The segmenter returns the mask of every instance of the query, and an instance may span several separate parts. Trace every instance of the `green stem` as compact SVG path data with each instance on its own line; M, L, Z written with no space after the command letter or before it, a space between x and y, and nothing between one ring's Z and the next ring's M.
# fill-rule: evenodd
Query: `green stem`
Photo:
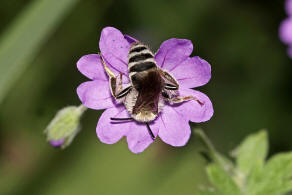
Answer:
M224 161L220 156L213 145L210 140L206 135L201 129L197 129L196 131L195 129L195 132L201 140L205 145L209 152L212 159L218 164L222 167L225 168L225 165Z
M86 108L83 104L80 104L77 109L80 111L81 115L87 110L87 106Z

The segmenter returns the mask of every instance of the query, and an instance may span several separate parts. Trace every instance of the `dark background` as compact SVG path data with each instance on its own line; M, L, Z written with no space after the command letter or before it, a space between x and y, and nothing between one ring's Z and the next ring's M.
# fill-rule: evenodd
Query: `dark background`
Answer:
M191 0L107 1L82 0L75 6L41 48L37 55L9 92L1 106L0 113L0 194L16 195L21 194L52 194L56 195L77 194L195 194L200 187L208 184L204 168L205 161L199 154L197 150L203 146L193 134L188 144L181 148L173 148L158 140L138 156L128 150L125 139L114 145L107 145L100 143L95 134L95 126L102 111L88 110L82 119L83 128L70 147L63 151L51 147L46 141L43 131L57 111L67 105L79 105L80 102L76 94L76 87L87 79L77 71L76 62L82 55L99 52L98 43L101 30L106 26L113 26L125 33L135 37L151 46L155 52L164 40L175 37L190 39L194 45L193 55L198 55L210 62L212 69L212 79L206 86L198 88L211 98L214 106L214 116L206 123L191 125L203 129L221 153L227 154L248 134L263 128L268 129L270 145L270 155L292 149L292 129L290 123L292 119L291 87L292 61L286 54L286 46L278 39L278 29L280 22L286 17L283 0L247 0L243 1L229 0ZM0 32L3 32L18 15L32 1L28 0L0 0Z

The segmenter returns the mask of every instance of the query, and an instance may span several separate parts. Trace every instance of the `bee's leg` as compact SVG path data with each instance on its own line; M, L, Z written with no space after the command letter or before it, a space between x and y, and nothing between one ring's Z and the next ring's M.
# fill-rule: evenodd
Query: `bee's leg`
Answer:
M161 69L159 69L159 71L163 78L170 82L171 83L166 83L164 87L164 89L171 90L178 90L179 86L179 85L175 78L166 71L165 71Z
M114 73L109 69L105 62L103 57L101 53L99 53L100 57L100 59L108 76L110 77L108 78L112 78L115 77Z
M170 97L168 93L164 90L162 92L162 96L167 99L170 99Z
M125 96L131 91L132 87L130 86L124 89L122 87L122 74L124 73L120 73L120 80L117 87L117 77L119 76L115 76L113 72L109 69L104 60L101 54L100 53L100 58L106 72L109 77L110 87L111 92L112 96L116 98L117 99L121 98ZM118 86L118 90L117 88Z
M181 97L182 96L170 97L169 94L164 90L171 90L175 91L179 89L179 85L175 78L168 73L168 72L161 69L159 69L160 74L161 72L162 77L166 79L166 80L170 82L171 83L166 83L162 92L162 96L168 100L169 102L174 103L181 103L187 101L194 100L198 102L201 106L205 104L199 100L195 97L191 96Z
M153 141L155 138L155 137L148 123L146 123L147 128L148 132L152 139Z
M115 95L116 100L117 99L125 97L131 90L132 88L132 86L129 86L127 87Z
M113 117L109 118L114 121L126 121L130 120L130 121L134 119L132 118L111 118Z
M168 98L166 97L169 102L174 103L181 103L187 101L193 100L197 101L202 107L204 104L204 103L200 101L200 100L193 96L184 96L186 97L179 96L171 98L170 99L168 95Z
M121 91L123 87L122 85L123 73L120 72L119 75L120 73L119 77L120 75L120 80L118 86L118 90Z

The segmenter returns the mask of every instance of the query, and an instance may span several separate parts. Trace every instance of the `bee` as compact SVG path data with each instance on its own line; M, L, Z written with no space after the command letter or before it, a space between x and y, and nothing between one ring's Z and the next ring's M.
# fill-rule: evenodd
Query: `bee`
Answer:
M144 44L140 42L136 42L131 45L128 56L128 69L130 84L124 88L122 80L123 74L121 73L117 76L109 69L104 60L102 54L100 54L101 61L107 74L109 77L109 82L111 94L116 100L120 100L124 105L132 118L111 118L111 120L119 121L134 120L141 123L145 123L150 136L154 141L155 137L148 124L152 121L155 120L161 111L164 104L167 101L171 103L180 103L186 101L193 100L198 101L199 104L203 105L196 97L190 96L182 97L178 95L179 84L175 78L168 72L159 68L155 61L153 52ZM119 81L117 84L118 78L120 77Z

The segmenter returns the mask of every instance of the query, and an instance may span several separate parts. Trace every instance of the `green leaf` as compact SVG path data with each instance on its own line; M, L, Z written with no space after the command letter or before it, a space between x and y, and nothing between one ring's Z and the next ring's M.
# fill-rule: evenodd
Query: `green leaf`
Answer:
M217 153L210 141L201 131L199 133L212 153L215 160L213 164L207 167L207 173L212 185L217 189L214 190L209 190L212 188L201 189L200 195L218 194L223 195L240 195L241 193L247 195L283 195L288 192L292 192L292 152L274 155L265 165L265 159L267 155L268 149L267 133L264 130L247 137L233 152L233 156L236 157L236 167L231 173L225 168L226 164L230 161L218 153Z
M212 164L207 167L207 171L208 177L210 181L219 192L220 194L225 195L241 195L240 190L233 180L232 178L226 171L216 164Z
M213 189L211 188L212 189L207 189L199 191L196 195L222 195L220 194Z
M290 153L286 153L278 154L272 157L267 163L264 167L261 173L257 178L250 186L248 190L249 194L254 195L263 195L261 194L270 195L281 195L286 193L292 190L292 152L288 152Z
M35 0L23 11L3 34L0 41L0 105L9 90L18 78L25 70L29 64L37 54L42 45L55 30L62 20L75 4L79 0Z
M263 167L265 159L267 155L268 147L267 135L266 131L263 130L259 132L254 134L249 135L248 137L244 139L242 143L232 152L233 156L237 157L236 159L236 163L237 175L242 182L244 182L250 174L254 171L258 171Z

